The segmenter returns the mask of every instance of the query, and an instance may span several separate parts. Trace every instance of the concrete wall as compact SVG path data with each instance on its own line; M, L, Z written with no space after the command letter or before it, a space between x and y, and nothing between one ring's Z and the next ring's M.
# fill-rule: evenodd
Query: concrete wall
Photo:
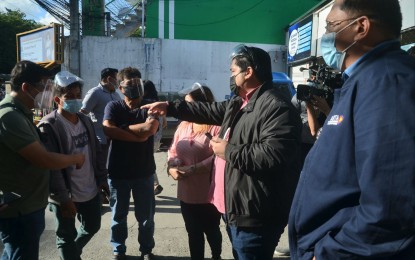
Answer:
M402 30L404 30L415 26L415 1L413 0L402 0L400 1L402 16L403 16L402 25Z
M86 36L82 38L80 64L81 78L85 81L84 94L91 88L97 85L100 79L100 71L107 66L119 69L129 66L137 67L142 72L142 78L152 80L155 84L158 91L167 92L173 92L189 87L196 81L211 87L215 96L216 100L222 100L230 93L229 86L229 80L230 74L229 69L230 63L229 56L233 47L239 44L231 42L176 40L129 38L119 38ZM250 46L257 46L269 52L271 56L273 71L286 71L285 46L265 44L246 44ZM66 60L61 69L66 70L70 61ZM67 48L65 48L65 57L69 57Z

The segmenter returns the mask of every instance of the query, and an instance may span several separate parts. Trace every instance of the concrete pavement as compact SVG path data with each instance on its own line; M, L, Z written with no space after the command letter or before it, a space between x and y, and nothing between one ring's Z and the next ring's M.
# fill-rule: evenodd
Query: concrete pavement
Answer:
M187 235L176 194L177 185L175 181L166 175L166 164L167 152L157 152L155 156L159 180L164 189L162 193L156 197L155 232L155 239L156 245L153 251L157 259L164 260L179 260L190 259L188 246ZM102 212L102 222L100 231L96 234L83 250L82 258L94 260L111 259L112 255L112 249L110 243L110 233L111 213L108 205L104 205ZM41 238L40 249L40 259L59 259L58 251L55 245L55 235L53 218L48 209L46 211L46 228ZM128 219L128 226L129 236L126 242L127 250L127 259L139 259L140 254L137 240L138 232L138 224L134 216L132 202ZM223 238L223 248L222 259L233 259L230 242L225 230L225 226L222 221L221 227ZM279 244L279 248L288 248L288 243L287 234L284 233ZM206 241L205 257L209 259L211 256L209 247ZM291 259L288 257L276 257L273 259ZM2 252L2 247L0 244L0 252Z

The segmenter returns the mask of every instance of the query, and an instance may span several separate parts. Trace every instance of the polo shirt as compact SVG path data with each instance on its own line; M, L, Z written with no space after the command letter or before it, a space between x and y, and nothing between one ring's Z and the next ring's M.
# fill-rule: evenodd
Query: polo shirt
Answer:
M100 84L99 85L91 89L87 92L83 101L82 109L88 112L93 122L94 128L98 139L101 144L107 144L107 139L104 133L102 125L103 121L105 106L112 101L117 101L122 100L117 92L110 92L106 89Z
M49 170L36 167L17 153L21 149L37 141L40 142L40 138L36 129L33 123L33 113L15 98L7 94L4 100L0 102L0 119L0 188L2 191L19 193L22 197L18 200L12 202L4 211L0 212L0 218L7 218L16 217L20 215L25 215L46 207L49 188Z

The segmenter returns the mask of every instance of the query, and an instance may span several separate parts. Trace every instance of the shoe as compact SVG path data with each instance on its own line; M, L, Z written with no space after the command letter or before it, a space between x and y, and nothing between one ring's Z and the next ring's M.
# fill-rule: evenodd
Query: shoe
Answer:
M126 258L126 257L125 253L114 253L113 256L113 258L111 259L116 260L125 260Z
M274 253L275 256L290 256L290 252L288 248L279 248L275 250Z
M149 254L142 254L141 256L141 260L154 260L154 255L151 253L147 253Z
M154 195L158 195L163 191L163 187L161 185L157 185L154 190Z

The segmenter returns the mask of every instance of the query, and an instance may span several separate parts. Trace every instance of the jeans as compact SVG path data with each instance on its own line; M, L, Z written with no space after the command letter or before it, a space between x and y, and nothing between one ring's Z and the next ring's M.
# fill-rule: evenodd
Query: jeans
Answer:
M276 225L267 225L263 227L239 227L227 225L227 229L228 235L232 244L232 250L235 260L271 260L273 257L274 251L279 241L280 237L284 230L284 227L280 228Z
M64 218L61 213L61 208L58 204L49 203L49 210L54 213L55 219L56 244L60 254L61 259L81 259L82 249L99 230L101 225L101 205L100 194L99 193L92 199L85 202L74 202L77 210L77 214L76 216L81 225L77 231L75 224L75 218Z
M186 230L188 234L188 239L191 258L193 260L201 260L205 259L204 257L205 241L204 234L206 234L206 238L210 246L213 259L219 259L222 249L222 237L219 225L220 225L220 219L221 215L213 204L190 204L180 201L182 214L185 224Z
M151 252L155 245L154 236L154 220L155 208L154 185L154 178L152 174L151 176L144 178L129 180L108 179L110 190L110 204L112 212L111 233L111 246L112 244L114 254L125 254L126 250L125 241L128 237L127 218L130 202L130 193L133 196L135 217L139 224L138 226L139 230L138 241L140 245L139 251L143 254L147 254Z
M45 209L44 208L28 214L13 218L0 219L0 238L4 245L2 260L26 259L29 260L34 259L34 260L38 259L39 253L39 245L40 237L45 228Z

